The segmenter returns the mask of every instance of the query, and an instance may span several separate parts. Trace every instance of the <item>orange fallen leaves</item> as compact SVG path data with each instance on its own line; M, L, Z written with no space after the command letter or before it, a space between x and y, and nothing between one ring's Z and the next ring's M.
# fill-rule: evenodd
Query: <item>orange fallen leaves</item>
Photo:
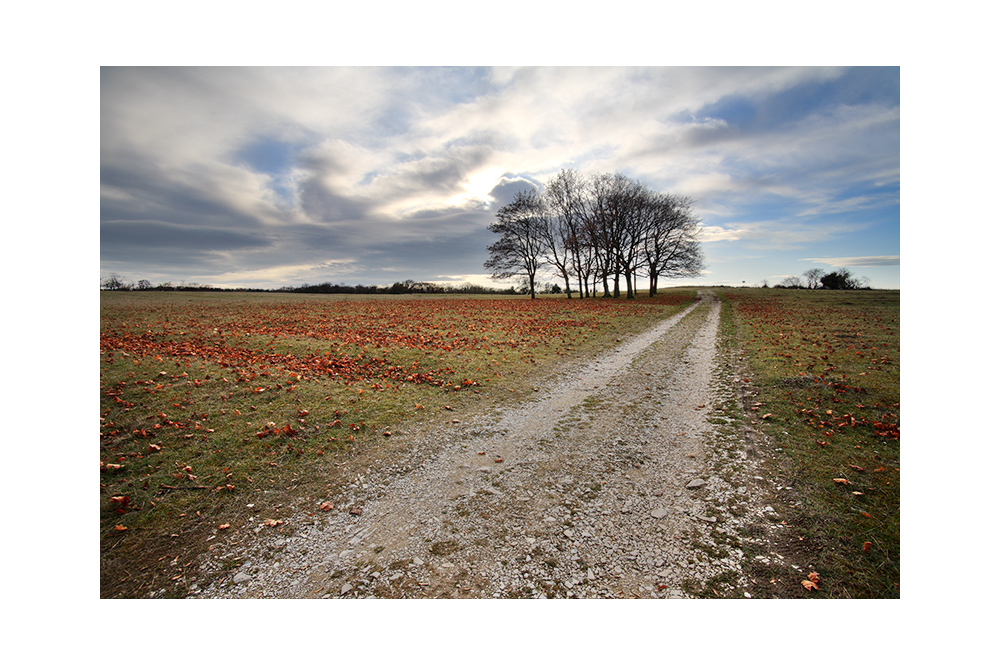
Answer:
M327 501L325 501L319 505L319 509L323 511L329 511L333 510L334 506L331 502Z
M130 501L129 496L114 496L110 498L110 503L118 505L119 509L126 509Z

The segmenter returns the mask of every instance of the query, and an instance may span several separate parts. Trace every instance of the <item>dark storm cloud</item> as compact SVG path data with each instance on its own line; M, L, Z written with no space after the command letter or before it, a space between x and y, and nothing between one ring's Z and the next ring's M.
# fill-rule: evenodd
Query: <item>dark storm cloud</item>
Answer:
M140 220L157 219L164 222L199 227L207 224L245 229L254 229L260 227L260 219L236 208L231 203L219 197L219 192L193 176L190 183L182 183L172 179L172 174L166 173L152 165L140 164L133 160L121 163L101 166L101 183L105 186L130 193L127 198L117 198L111 195L101 196L101 219L105 221L114 220Z
M145 261L187 266L208 259L213 253L231 251L261 249L271 244L270 240L259 232L208 227L181 226L160 221L140 220L123 221L101 221L102 259L115 262L132 261Z
M301 209L309 218L318 222L335 222L348 220L360 220L365 218L372 203L363 197L349 196L336 193L322 183L319 179L314 177L301 182L299 189L299 198Z

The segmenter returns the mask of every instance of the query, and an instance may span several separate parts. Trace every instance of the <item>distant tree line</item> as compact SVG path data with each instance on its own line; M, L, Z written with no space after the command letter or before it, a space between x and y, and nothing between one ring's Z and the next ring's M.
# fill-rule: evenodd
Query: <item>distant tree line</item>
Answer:
M313 285L304 284L299 287L282 287L279 291L298 293L360 294L507 294L512 295L520 292L514 287L498 289L473 284L468 282L458 285L442 284L409 280L394 283L390 286L362 285L351 286L335 284L329 282Z
M133 283L118 273L112 273L107 277L102 279L100 284L101 290L122 291L265 291L258 289L239 289L215 287L207 284L201 284L182 282L175 284L171 282L165 282L154 286L149 280L143 279Z
M789 276L776 286L776 288L811 289L854 290L871 289L869 277L854 277L848 269L842 268L824 274L821 269L815 268L803 273L802 280L797 276Z
M698 219L693 212L694 201L688 198L654 191L639 181L619 173L582 176L573 170L563 170L540 190L519 190L512 202L500 208L490 229L500 238L488 247L489 258L484 265L494 279L522 278L527 281L529 292L534 299L539 273L546 268L563 281L565 294L571 299L574 285L581 297L620 297L624 280L625 298L635 298L640 276L649 278L649 296L656 296L660 278L691 277L701 274L704 263L698 239Z
M269 292L334 294L482 294L508 295L525 294L529 292L526 284L499 289L477 285L467 282L459 285L441 284L408 280L397 282L390 286L374 285L343 285L326 282L314 285L304 284L298 287L287 286L274 289L246 288L224 288L203 284L196 284L184 282L174 285L171 281L154 286L149 280L140 280L134 283L117 273L112 273L109 277L101 279L101 289L113 291L158 291ZM548 285L549 293L561 293L558 285Z

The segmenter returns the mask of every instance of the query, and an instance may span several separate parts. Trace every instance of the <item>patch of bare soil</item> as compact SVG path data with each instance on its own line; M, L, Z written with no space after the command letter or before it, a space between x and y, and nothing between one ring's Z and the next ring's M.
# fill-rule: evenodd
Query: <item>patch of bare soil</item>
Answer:
M205 587L194 586L190 594L217 598L465 597L474 598L682 598L694 596L747 596L759 590L745 573L753 568L759 581L761 559L747 556L745 544L766 544L769 534L781 526L764 500L772 493L755 470L732 372L721 372L717 340L721 305L709 291L697 303L602 357L565 373L535 400L514 409L483 414L422 433L393 433L395 455L358 473L330 510L295 516L285 522L285 534L266 527L264 515L254 516L239 542L220 544L198 564Z

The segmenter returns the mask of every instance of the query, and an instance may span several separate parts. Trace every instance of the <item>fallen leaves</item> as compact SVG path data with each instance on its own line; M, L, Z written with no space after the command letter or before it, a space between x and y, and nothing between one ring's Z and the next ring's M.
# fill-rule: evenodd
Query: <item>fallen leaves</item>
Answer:
M330 511L334 509L334 505L329 501L325 501L319 505L319 509L323 511Z
M124 511L128 507L130 500L130 496L114 496L110 498L110 503L118 505L118 511Z
M820 577L818 573L814 572L808 573L808 575L806 580L801 581L801 584L807 589L805 590L814 591L818 590L818 586L820 581Z
M231 528L230 527L230 523L225 523L218 525L217 529L219 530L223 530Z

